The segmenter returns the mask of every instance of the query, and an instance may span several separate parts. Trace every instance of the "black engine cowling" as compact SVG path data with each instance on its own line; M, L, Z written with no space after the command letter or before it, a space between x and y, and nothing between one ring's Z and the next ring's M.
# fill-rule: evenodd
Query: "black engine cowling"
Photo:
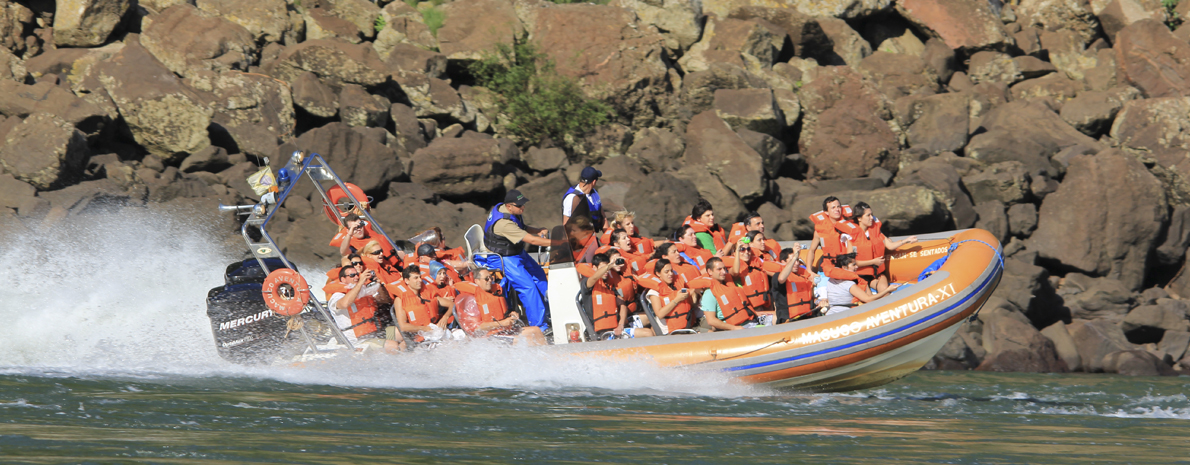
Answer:
M262 284L267 275L254 258L229 265L225 273L225 285L209 290L207 300L207 311L218 352L223 358L236 363L251 363L269 360L286 341L286 319L276 315L265 305L262 293ZM284 267L280 260L269 259L269 267L274 269Z

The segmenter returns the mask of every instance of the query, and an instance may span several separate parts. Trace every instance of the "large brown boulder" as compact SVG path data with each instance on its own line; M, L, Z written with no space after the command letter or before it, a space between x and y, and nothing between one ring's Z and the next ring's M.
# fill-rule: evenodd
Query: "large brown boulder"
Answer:
M983 344L988 354L975 370L1005 372L1026 372L1045 373L1070 371L1064 361L1059 358L1053 342L1044 336L1023 317L1002 310L988 315L981 314L980 318L984 321L983 334Z
M302 72L291 82L292 98L294 105L317 117L330 118L337 114L339 105L338 96L335 91L321 82L315 74L308 72Z
M693 183L678 178L669 173L655 172L649 174L646 182L634 185L625 197L625 209L636 213L635 224L643 236L660 236L668 234L681 225L684 218L691 214L691 209L699 196L699 191Z
M439 195L454 198L481 195L490 195L504 189L503 179L506 173L506 164L519 156L514 145L510 147L496 139L468 138L439 138L414 153L411 160L410 174L412 181L421 183Z
M378 127L382 128L386 126L389 120L389 113L391 105L387 98L370 94L360 86L349 84L344 86L339 96L339 116L341 121L350 126Z
M207 106L215 110L212 121L225 131L229 140L240 152L260 157L271 156L280 140L293 135L296 125L294 106L290 90L282 83L265 76L235 71L225 71L217 73L201 70L185 81L193 88L205 92L202 96L207 99Z
M772 66L775 55L781 51L774 48L774 43L783 44L783 38L775 34L772 28L755 19L743 19L725 18L708 21L701 40L692 46L689 51L678 60L679 67L688 72L706 71L711 62L732 64L753 72L758 72Z
M562 224L561 204L559 194L566 191L571 186L562 171L557 171L548 175L518 186L517 189L531 201L525 204L524 218L527 223L535 227L550 228ZM601 181L601 191L603 186Z
M36 112L53 114L76 126L86 134L96 134L111 121L103 109L74 95L69 91L48 81L44 81L29 85L7 80L0 80L0 115L24 118Z
M1085 45L1090 43L1099 35L1099 22L1091 7L1091 2L1087 0L1064 0L1060 1L1044 0L1023 0L1014 8L1019 23L1024 27L1034 26L1051 31L1062 29L1072 30Z
M499 43L511 47L524 28L516 13L512 2L497 0L460 0L440 6L446 17L445 23L437 32L439 50L451 60L477 60L483 58L485 53L494 53ZM542 41L540 43L553 46L552 42Z
M1081 132L1092 137L1097 137L1111 128L1113 120L1125 103L1138 97L1138 91L1134 88L1125 86L1107 91L1085 91L1063 104L1060 114L1062 118Z
M303 72L311 72L332 88L337 89L348 83L368 87L378 85L387 81L389 75L388 68L371 46L353 44L331 40L308 40L299 44L288 46L267 68L268 73L277 78L291 83Z
M973 204L964 187L962 178L956 168L944 159L945 155L941 157L934 157L921 162L911 163L901 168L896 179L896 186L913 185L921 185L932 189L937 192L945 203L955 224L955 228L968 228L974 225L978 218ZM953 153L948 156L953 157Z
M169 8L157 15L153 16L140 37L140 43L170 70L184 77L192 76L196 71L205 70L221 71L234 69L245 70L254 62L257 51L254 36L240 25L186 4L181 4Z
M1066 327L1074 340L1085 372L1104 372L1104 357L1113 352L1134 349L1134 345L1128 342L1118 324L1103 320L1091 320L1075 319Z
M208 130L213 112L200 94L187 86L143 47L134 35L125 40L125 47L113 57L95 66L91 73L110 96L137 143L149 152L171 163L210 144Z
M967 156L990 164L1013 160L1021 162L1030 173L1044 172L1053 173L1055 169L1049 159L1061 150L1076 145L1095 147L1099 145L1096 141L1079 132L1063 121L1060 116L1042 102L1009 102L993 109L982 118L965 150Z
M712 174L716 177L739 198L745 201L758 198L763 195L765 190L764 175L764 161L761 156L744 142L729 126L713 112L704 112L694 117L687 126L686 149L684 156L684 169L700 171ZM702 190L703 186L697 186Z
M1159 342L1166 331L1184 332L1190 330L1190 321L1187 321L1187 305L1181 301L1170 299L1160 299L1156 305L1144 305L1131 309L1122 321L1121 328L1130 339L1139 343Z
M1163 23L1167 20L1166 10L1161 0L1112 0L1096 13L1105 34L1112 43L1118 42L1117 36L1120 31L1135 22L1148 19Z
M15 179L11 174L3 173L0 176L0 216L14 210L18 214L28 207L32 207L36 200L36 188L29 184ZM27 212L22 216L29 216Z
M917 56L878 51L861 61L858 67L859 72L866 78L872 81L883 95L892 100L912 94L931 94L939 91L938 78L933 69Z
M656 27L666 39L666 46L670 51L672 56L679 56L699 40L703 32L703 10L699 4L685 0L659 0L651 2L641 2L633 0L611 0L609 6L624 8L633 11L642 23ZM728 17L725 12L718 17Z
M26 182L41 190L58 188L77 180L81 175L87 159L90 155L85 136L68 122L54 115L46 113L35 113L26 118L7 133L0 148L0 166L19 180Z
M1105 373L1114 373L1126 376L1145 376L1176 375L1173 370L1154 354L1144 350L1136 349L1111 353L1105 356L1103 362L1103 368Z
M721 89L715 91L714 109L716 114L734 129L746 129L767 134L780 138L785 127L783 115L770 89Z
M824 69L818 77L800 90L799 97L803 107L803 126L799 142L800 152L809 164L815 176L822 178L864 177L876 166L895 172L900 148L898 139L885 119L892 119L889 102L856 72L846 67L830 67Z
M1064 298L1064 304L1069 310L1071 317L1075 318L1103 320L1117 322L1122 321L1128 311L1136 305L1136 297L1121 281L1109 278L1095 278L1079 273L1068 273L1057 291Z
M559 74L579 80L587 97L607 100L623 114L633 115L633 123L638 126L647 125L655 113L654 108L665 105L669 85L668 68L663 60L665 55L665 38L655 31L638 24L631 12L620 8L587 4L568 4L539 10L532 37L542 44L549 44L543 51L554 61Z
M900 0L896 6L898 13L927 33L942 40L950 49L958 50L967 55L980 50L1004 50L1013 43L1013 39L1004 28L1001 20L991 9L988 2L977 0Z
M0 5L0 47L18 53L24 52L27 48L24 31L26 27L35 27L34 19L36 14L27 7L17 2L6 2Z
M1061 322L1055 322L1055 323L1041 330L1040 333L1053 342L1055 350L1058 356L1066 365L1070 371L1082 371L1082 361L1077 349L1077 345L1067 329L1067 325Z
M968 137L971 97L970 93L958 93L951 92L923 97L911 96L897 100L895 105L898 123L904 130L904 134L909 147L933 155L949 152L959 152L967 143Z
M123 19L134 2L130 0L57 0L53 16L53 36L55 45L69 47L92 47L104 44Z
M738 65L716 62L711 62L707 70L689 73L683 78L680 98L685 105L694 115L713 108L714 93L721 89L737 89L766 88L770 86L761 78L746 71Z
M1006 161L988 166L963 178L965 186L971 197L973 202L977 204L990 201L996 201L1011 205L1025 201L1030 197L1032 179L1024 164L1017 161Z
M268 43L281 42L285 36L292 28L285 0L255 0L247 2L238 0L197 0L196 5L199 9L240 25L251 33L257 41Z
M399 147L389 147L384 144L386 136L383 129L369 128L353 128L343 123L332 123L325 126L308 131L298 138L295 143L282 145L278 150L281 159L287 159L292 150L298 149L321 154L337 173L346 181L352 182L366 191L375 191L384 187L388 182L405 175L405 167L401 161L410 157Z
M1110 131L1111 138L1125 151L1136 153L1155 160L1161 166L1179 173L1185 173L1190 166L1190 98L1182 97L1169 97L1132 100L1125 103L1117 114Z
M448 201L424 202L402 198L389 198L379 203L373 212L374 219L386 226L386 232L395 239L406 239L434 227L439 227L443 232L444 238L449 246L463 246L462 234L473 224L482 224L487 212L481 207L468 203L452 203ZM532 198L530 204L544 199ZM532 222L530 226L542 226ZM415 210L418 214L409 214Z
M1110 149L1093 156L1080 155L1072 159L1067 174L1057 191L1047 196L1041 208L1038 229L1033 235L1031 249L1036 250L1043 256L1084 272L1118 279L1131 289L1139 289L1144 281L1149 256L1168 218L1166 198L1162 183L1148 171L1140 161L1118 150Z
M681 156L685 151L685 140L679 135L670 130L661 128L643 128L633 136L633 143L628 149L626 155L636 160L647 172L660 171L666 171L677 167Z
M1175 37L1163 23L1149 19L1135 22L1119 32L1114 50L1119 68L1127 82L1141 90L1146 98L1172 97L1190 95L1190 82L1185 78L1190 75L1190 48L1186 48L1186 42Z

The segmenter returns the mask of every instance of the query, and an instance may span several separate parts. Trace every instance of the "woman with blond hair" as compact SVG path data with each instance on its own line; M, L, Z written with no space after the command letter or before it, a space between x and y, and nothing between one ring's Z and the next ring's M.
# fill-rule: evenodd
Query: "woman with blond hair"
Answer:
M613 213L606 229L602 242L604 244L612 244L611 233L617 229L622 229L627 232L633 249L630 253L647 256L652 255L655 249L655 245L652 239L640 236L640 232L635 226L635 213L628 211L618 211Z

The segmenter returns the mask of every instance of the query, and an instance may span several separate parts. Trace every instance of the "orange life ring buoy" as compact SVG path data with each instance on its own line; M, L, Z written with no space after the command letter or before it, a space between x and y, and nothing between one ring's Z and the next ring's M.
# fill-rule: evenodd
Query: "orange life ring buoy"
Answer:
M297 272L288 268L281 268L271 272L264 281L262 287L262 293L267 307L277 314L284 316L291 316L296 315L304 309L310 298L309 287L305 279Z
M327 196L332 205L324 205L324 212L329 219L336 224L340 224L341 218L345 215L344 211L340 209L341 201L348 196L344 191L337 185L327 190ZM366 208L368 208L368 197L360 187L351 183L344 183L354 199ZM346 202L345 206L349 206L351 202Z

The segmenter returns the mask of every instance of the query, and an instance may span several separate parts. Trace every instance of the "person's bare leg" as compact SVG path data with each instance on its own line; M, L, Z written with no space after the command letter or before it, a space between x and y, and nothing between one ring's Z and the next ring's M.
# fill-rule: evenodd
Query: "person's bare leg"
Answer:
M547 342L543 333L539 327L533 326L523 328L516 338L516 344L530 346L545 345Z

